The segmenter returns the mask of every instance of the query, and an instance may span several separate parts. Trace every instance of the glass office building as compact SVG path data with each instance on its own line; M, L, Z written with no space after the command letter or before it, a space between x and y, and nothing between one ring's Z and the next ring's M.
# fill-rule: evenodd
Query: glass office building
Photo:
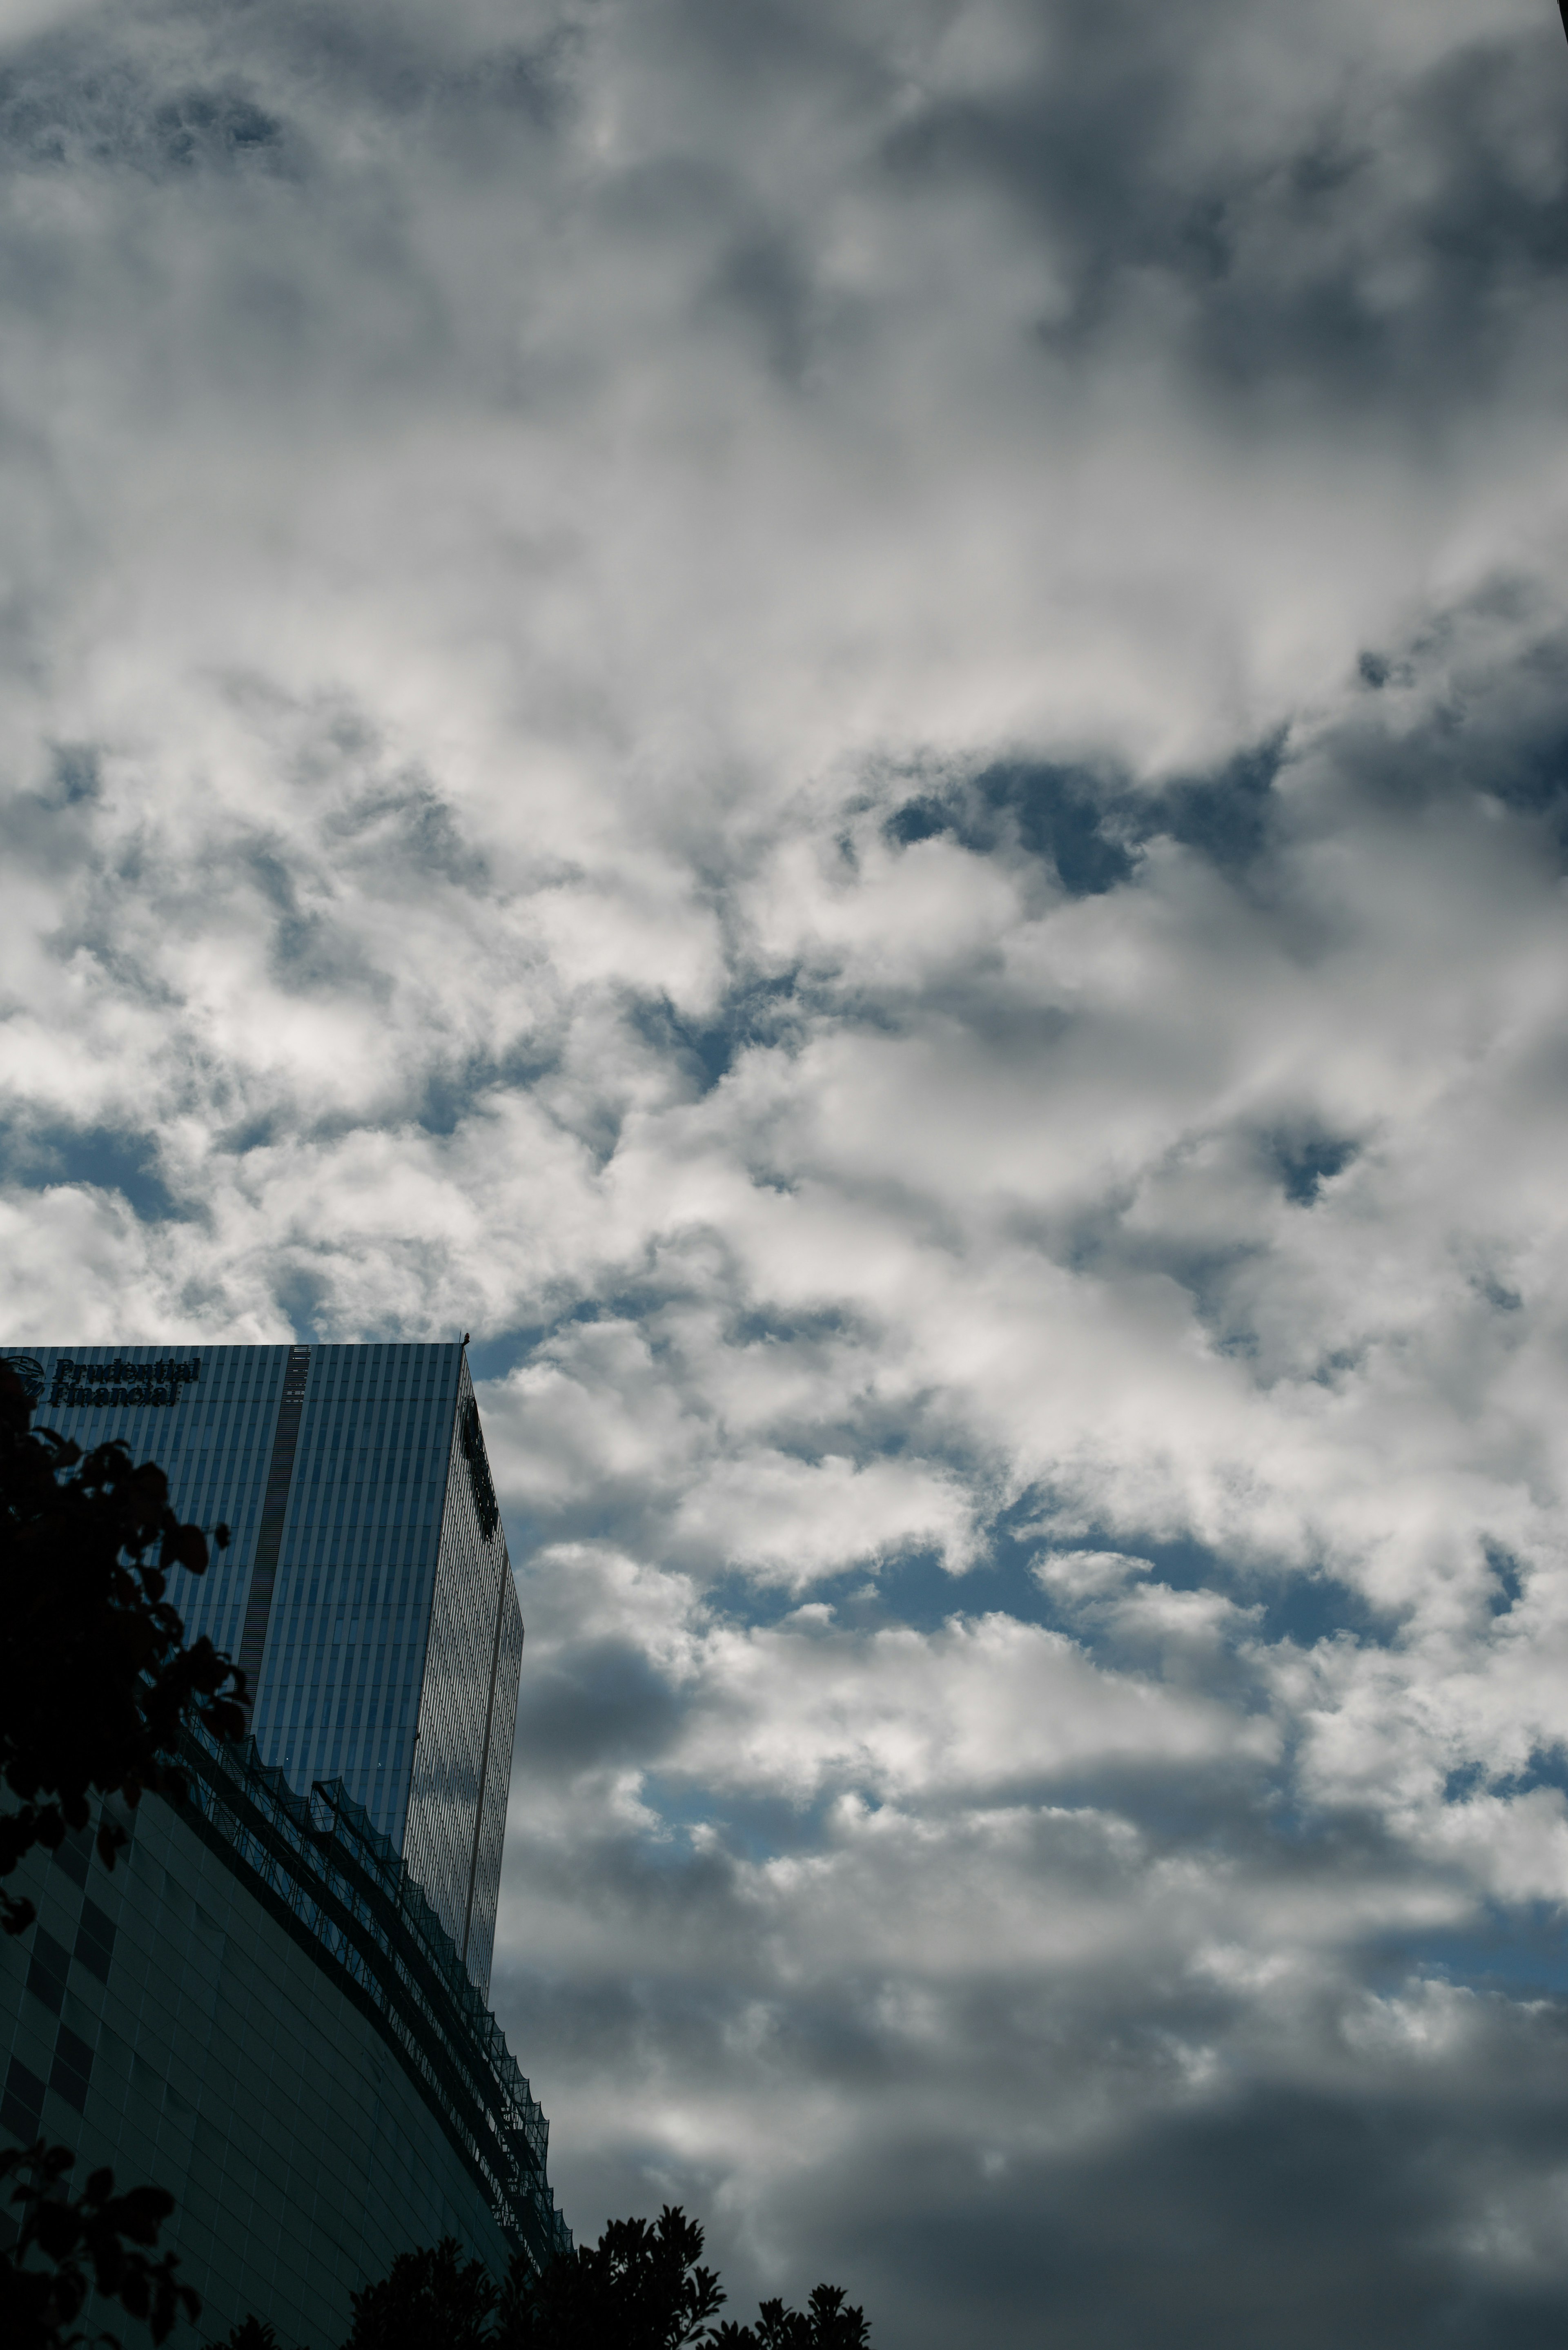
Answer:
M260 1756L305 1798L318 1782L339 1782L421 1885L482 1994L488 1992L524 1632L465 1353L457 1344L371 1346L46 1347L8 1357L36 1396L35 1424L54 1426L86 1448L114 1436L167 1470L174 1510L209 1529L226 1523L233 1538L200 1581L177 1573L171 1592L192 1638L204 1632L244 1667L253 1698L252 1725Z
M249 2314L275 2324L282 2343L326 2350L348 2332L351 2293L387 2272L397 2254L452 2234L499 2278L518 2250L538 2269L572 2244L545 2178L547 2125L486 2005L523 1635L479 1415L460 1346L62 1348L6 1355L35 1399L34 1420L89 1446L113 1436L165 1467L179 1515L234 1532L202 1578L173 1575L170 1594L187 1623L244 1662L254 1696L251 1739L222 1745L193 1727L182 1734L189 1794L116 1813L132 1833L128 1855L106 1871L88 1834L31 1856L9 1885L37 1903L36 1925L0 1942L0 2139L70 2145L78 2180L106 2164L122 2189L148 2180L173 2192L177 2210L164 2236L204 2302L200 2333L211 2344ZM88 2305L88 2328L122 2326L119 2311Z

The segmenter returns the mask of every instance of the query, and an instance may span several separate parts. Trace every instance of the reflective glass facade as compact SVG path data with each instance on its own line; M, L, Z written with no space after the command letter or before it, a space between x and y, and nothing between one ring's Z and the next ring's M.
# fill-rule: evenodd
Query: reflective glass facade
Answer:
M524 1632L465 1356L457 1344L361 1347L50 1347L8 1357L38 1391L34 1418L88 1447L113 1435L167 1470L174 1509L209 1529L225 1521L234 1538L200 1581L177 1573L171 1594L192 1636L203 1632L245 1666L254 1695L253 1728L260 1753L303 1796L318 1782L339 1781L420 1881L482 1992L488 1989Z
M438 1581L428 1640L423 1703L403 1850L410 1868L474 1967L474 1981L486 1985L495 1918L523 1639L522 1621L509 1572L497 1582L497 1548L504 1565L504 1544L466 1361L462 1370Z

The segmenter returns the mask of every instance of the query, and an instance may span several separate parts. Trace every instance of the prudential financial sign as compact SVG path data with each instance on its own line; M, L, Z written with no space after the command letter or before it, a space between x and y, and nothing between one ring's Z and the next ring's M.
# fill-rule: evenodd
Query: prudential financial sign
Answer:
M200 1378L200 1358L166 1358L146 1363L128 1363L119 1358L110 1362L79 1363L67 1357L56 1357L51 1380L38 1358L24 1354L12 1354L2 1357L18 1377L30 1403L38 1404L47 1384L49 1407L58 1409L132 1409L175 1406L182 1399L185 1387Z

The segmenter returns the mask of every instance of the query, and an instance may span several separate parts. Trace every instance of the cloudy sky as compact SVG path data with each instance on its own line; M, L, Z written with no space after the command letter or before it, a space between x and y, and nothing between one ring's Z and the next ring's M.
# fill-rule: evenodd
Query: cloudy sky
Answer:
M867 2304L879 2350L1254 2350L1557 2344L1568 2315L1568 48L1545 0L0 0L0 1284L11 1341L444 1337L468 1328L529 1627L496 1981L498 2010L553 2121L552 2169L576 2231L677 2199L702 2216L737 2305L833 2277Z

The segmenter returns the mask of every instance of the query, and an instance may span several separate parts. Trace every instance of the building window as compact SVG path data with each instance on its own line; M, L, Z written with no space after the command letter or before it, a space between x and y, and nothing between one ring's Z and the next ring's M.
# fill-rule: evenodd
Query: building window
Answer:
M84 2113L90 2076L93 2052L89 2045L63 2023L57 2036L55 2058L49 2085L80 2112Z
M114 1922L90 1898L85 1901L73 1955L104 1983L108 1983L115 1933Z
M93 1845L92 1830L89 1826L67 1835L55 1851L53 1859L79 1887L85 1887Z
M4 2097L0 2102L0 2125L24 2145L31 2145L38 2137L46 2085L17 2058L10 2061Z
M62 1945L40 1927L36 1929L26 1987L57 2016L61 2012L67 1981L69 1955Z

